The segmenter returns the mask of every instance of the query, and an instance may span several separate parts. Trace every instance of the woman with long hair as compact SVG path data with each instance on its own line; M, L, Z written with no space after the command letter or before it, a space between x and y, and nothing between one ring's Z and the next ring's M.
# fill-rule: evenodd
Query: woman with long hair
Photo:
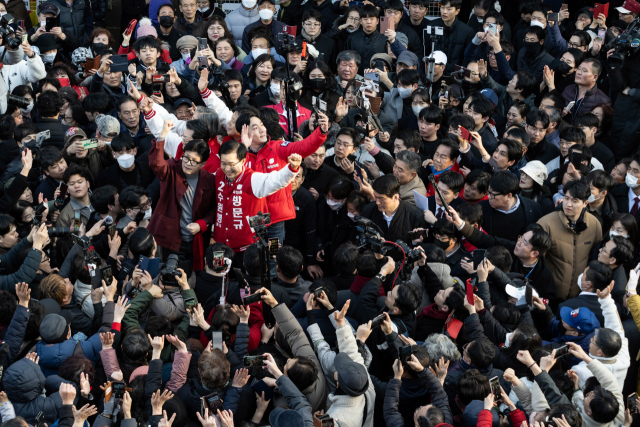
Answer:
M307 64L303 79L303 89L301 98L299 100L300 105L310 110L313 110L313 96L327 103L327 111L335 111L338 102L340 98L340 94L336 91L337 83L334 75L331 71L326 63L322 61L314 61Z

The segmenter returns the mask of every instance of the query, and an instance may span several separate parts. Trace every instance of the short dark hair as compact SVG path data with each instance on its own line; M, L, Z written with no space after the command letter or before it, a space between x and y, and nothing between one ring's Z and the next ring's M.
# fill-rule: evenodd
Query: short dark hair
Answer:
M585 134L580 127L574 126L569 126L559 131L559 138L568 142L574 142L581 145L585 143L586 139Z
M453 7L457 9L460 9L462 5L462 0L445 0L441 2L441 7L449 5L449 7Z
M14 138L14 131L16 127L15 119L9 114L0 115L0 140L6 140Z
M539 224L535 223L536 224L529 224L527 227L525 232L532 231L532 236L529 242L531 244L533 251L538 251L540 255L544 255L551 247L551 239L549 235Z
M530 144L530 137L524 128L519 126L517 127L513 127L507 130L507 138L520 140L525 147L528 147Z
M609 174L601 170L593 170L587 175L586 180L588 184L592 185L600 191L600 192L605 191L609 192L613 187L615 183L613 177Z
M318 376L318 369L317 367L311 358L304 356L297 356L295 364L291 365L286 375L299 390L304 390L314 384Z
M228 69L224 71L225 78L226 76L227 81L238 81L242 83L243 79L242 75L240 71L235 69ZM226 38L223 37L218 40L223 39L227 40L231 43L232 48L237 49L237 48L233 42L233 40Z
M419 120L423 120L428 123L432 123L438 125L442 125L444 119L444 115L443 111L439 107L439 106L435 104L431 104L420 111L419 116Z
M53 146L46 146L41 149L39 155L37 156L40 164L43 171L47 171L49 167L53 166L59 162L63 159L63 155L61 151L57 147Z
M216 242L208 247L205 252L205 261L207 265L210 269L214 269L213 262L213 252L224 252L224 257L233 260L234 256L234 252L232 248L221 242Z
M245 160L247 153L247 147L243 144L237 141L233 140L229 140L221 145L218 151L219 156L229 154L236 153L238 160Z
M438 147L441 146L445 146L449 148L450 150L449 158L453 161L458 157L460 153L459 150L459 145L450 139L446 138L439 141Z
M336 175L328 184L326 190L327 195L330 191L334 199L340 200L346 199L349 195L353 189L352 181L345 176L341 175Z
M81 102L83 107L85 111L91 113L96 113L107 114L114 109L110 96L106 96L102 93L91 93L86 96Z
M589 262L588 267L589 267L585 274L585 279L591 282L594 288L601 291L605 289L608 285L609 286L613 278L613 271L605 264L599 261L596 260Z
M135 149L136 147L135 141L131 135L127 132L121 132L113 138L111 144L112 151L117 153L122 151Z
M246 125L249 127L251 118L256 118L260 119L260 115L258 113L250 112L245 112L240 114L239 114L236 120L235 127L237 132L242 132L243 126Z
M537 122L541 122L546 130L549 127L550 123L549 115L544 111L539 109L531 111L527 116L526 121L527 125L535 127L537 126ZM538 28L540 27L535 27Z
M375 6L371 5L364 5L360 10L360 15L361 19L363 18L370 17L374 17L378 19L379 17L379 12L377 8Z
M417 152L420 150L422 143L419 132L414 129L403 129L398 132L396 139L402 139L404 146L408 149L413 148Z
M504 145L507 149L507 156L509 161L514 161L517 163L523 156L523 148L520 143L514 140L504 138L499 141L498 145Z
M63 100L58 92L50 91L43 91L38 97L35 103L36 108L43 118L49 118L54 117L59 114L60 110L64 104Z
M12 216L5 214L0 214L0 236L3 236L10 232L12 226L15 227L15 220Z
M315 21L321 22L322 20L322 14L318 11L314 9L306 9L303 14L302 17L302 21L300 22L306 22L309 18L313 18L317 20Z
M600 385L597 385L593 390L594 396L589 405L592 413L592 417L594 421L605 424L614 420L619 412L619 403L613 393Z
M458 206L456 210L458 214L463 221L467 222L472 225L481 225L483 221L483 213L482 209L480 205L476 203L464 203Z
M463 176L459 173L450 170L442 172L440 175L438 182L441 182L447 186L453 193L458 193L463 190L465 181Z
M359 133L355 129L348 127L342 127L338 132L336 136L336 138L342 135L345 135L351 137L353 142L354 148L358 148L362 142L362 140Z
M127 95L122 96L119 100L118 100L115 106L117 112L121 112L121 106L126 103L131 102L132 102L137 106L136 100L134 100L131 96Z
M320 278L313 281L313 282L309 287L309 291L312 292L321 287L322 287L325 294L327 298L332 305L335 305L337 301L337 289L335 285L331 279L324 278Z
M193 139L187 143L184 147L184 153L190 152L194 153L200 157L200 163L204 163L208 160L210 153L210 148L206 142L200 139Z
M349 242L338 247L333 254L333 262L335 271L339 274L348 275L352 274L357 268L357 262L359 253L357 247Z
M487 338L478 338L469 345L467 349L467 353L473 365L482 370L487 369L492 364L495 357L495 345Z
M511 271L512 260L511 253L503 246L493 246L488 248L486 254L487 259L497 268L502 271L506 274Z
M248 275L254 277L259 277L261 272L260 253L258 248L256 243L249 245L245 251L243 258L243 263Z
M482 374L476 369L468 369L462 376L458 382L457 386L458 390L458 396L461 402L466 406L474 400L482 400L488 396L491 391L489 380L487 376ZM474 346L473 342L469 347L469 348Z
M90 197L91 205L99 214L106 215L109 211L109 205L115 205L115 196L119 193L115 186L107 185L98 188L92 193Z
M140 206L142 196L146 196L149 197L149 194L145 188L141 186L130 185L124 188L119 194L119 202L123 210L136 208L136 207Z
M566 102L562 96L558 91L552 91L545 94L542 98L542 100L546 99L550 99L552 101L553 105L556 109L560 110L564 109Z
M128 242L129 248L135 260L139 259L140 255L143 255L147 257L151 257L153 253L155 246L155 242L153 237L147 229L142 227L138 227L129 237Z
M421 287L411 282L406 282L401 285L398 285L397 297L394 302L394 306L396 307L404 314L413 313L418 307L422 300L422 291Z
M491 101L485 96L480 94L482 96L474 96L473 99L469 105L469 108L473 110L475 113L480 114L484 118L490 118L493 114L495 110L495 107Z
M583 61L582 61L581 65L584 64L590 63L591 64L591 68L592 74L594 74L598 76L598 77L602 76L602 65L601 63L598 59L589 57Z
M607 328L602 327L595 330L595 344L603 353L605 357L615 357L621 349L622 345L622 341L620 336L617 332Z
M135 51L139 53L142 49L147 48L156 49L160 53L160 43L158 39L152 36L144 36L137 39L135 43Z
M445 219L441 217L434 225L433 230L434 234L448 237L451 239L455 239L460 240L461 234L453 224Z
M420 82L420 72L416 69L412 69L406 68L397 73L397 83L406 86L417 84ZM400 3L402 3L398 0L396 0Z
M488 172L486 172L481 169L473 169L466 177L466 183L471 184L476 183L477 190L481 193L487 193L488 188L491 176Z
M449 127L455 129L457 132L458 126L464 127L466 129L474 129L475 125L473 118L465 114L457 113L459 114L453 114L449 120ZM458 141L456 136L456 138L456 144Z
M523 89L521 94L525 99L529 96L535 92L535 88L537 83L536 79L532 75L532 74L526 71L520 71L516 72L516 76L518 77L515 89Z
M530 25L532 26L526 28L525 36L528 35L534 35L538 38L538 42L539 41L545 40L545 30L540 27L534 25Z
M503 195L511 194L515 197L519 192L519 180L516 175L511 172L507 171L499 171L492 176L489 182L489 186L493 192Z
M591 193L589 185L583 180L572 180L567 183L564 187L564 191L565 197L570 192L572 197L579 199L583 201L587 201Z
M19 142L27 136L34 135L40 132L40 131L36 124L32 122L26 123L16 126L13 132L14 137L17 142ZM2 138L2 135L0 135L0 138ZM0 124L1 127L1 121Z
M380 269L376 259L374 253L370 251L366 251L366 252L358 257L356 262L357 274L362 277L368 278L372 278L376 276Z
M91 182L92 178L91 173L88 168L72 163L65 171L63 177L63 182L68 183L72 176L77 175L81 176L81 177L90 182Z
M600 126L600 122L597 116L590 112L579 116L575 118L574 122L574 126L580 127L599 128Z
M276 260L277 266L284 277L291 280L297 278L303 268L304 262L304 258L301 252L292 246L284 245L277 251Z
M610 252L609 256L616 259L616 265L623 265L629 262L633 259L634 255L634 247L630 240L621 236L614 235L611 239L616 245L614 249Z
M355 209L359 212L363 212L362 211L365 205L369 203L368 199L365 197L363 193L358 190L353 190L347 198L346 203L348 204L352 204ZM304 162L301 166L304 166ZM302 169L305 170L305 168Z
M391 174L387 174L379 177L374 181L372 185L372 189L377 193L385 196L391 198L395 195L399 195L400 191L400 184L398 180L395 176Z
M193 119L195 120L190 120L186 122L186 129L193 131L192 140L199 140L208 141L211 137L209 129L204 121L199 119Z

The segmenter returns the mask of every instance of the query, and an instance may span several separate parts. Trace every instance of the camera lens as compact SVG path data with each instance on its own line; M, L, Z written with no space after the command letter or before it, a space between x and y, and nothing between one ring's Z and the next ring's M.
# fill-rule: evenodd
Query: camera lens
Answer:
M70 234L70 228L68 227L52 227L48 229L49 236L52 237L62 237L68 234Z
M7 94L7 99L8 103L14 104L20 108L27 108L29 104L29 102L26 98L10 94Z

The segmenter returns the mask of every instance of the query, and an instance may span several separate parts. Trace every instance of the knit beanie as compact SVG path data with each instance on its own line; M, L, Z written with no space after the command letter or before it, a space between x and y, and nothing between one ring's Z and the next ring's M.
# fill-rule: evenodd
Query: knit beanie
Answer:
M157 32L150 19L148 18L144 18L139 21L139 26L136 33L136 38L140 38L145 36L149 36L158 37Z

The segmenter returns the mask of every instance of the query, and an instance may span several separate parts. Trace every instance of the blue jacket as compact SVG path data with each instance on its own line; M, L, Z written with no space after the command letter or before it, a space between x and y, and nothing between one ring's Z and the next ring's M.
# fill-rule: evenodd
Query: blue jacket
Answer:
M57 373L60 366L67 358L73 355L77 345L77 341L73 339L69 339L61 343L53 344L47 344L41 341L36 345L36 351L40 359L39 364L43 373L47 376ZM102 346L99 334L95 334L85 341L79 342L84 355L95 364L99 359Z
M3 362L3 367L6 369L18 356L24 339L29 318L29 313L28 309L18 304L17 308L7 329L4 338L4 344L9 345L9 351Z

